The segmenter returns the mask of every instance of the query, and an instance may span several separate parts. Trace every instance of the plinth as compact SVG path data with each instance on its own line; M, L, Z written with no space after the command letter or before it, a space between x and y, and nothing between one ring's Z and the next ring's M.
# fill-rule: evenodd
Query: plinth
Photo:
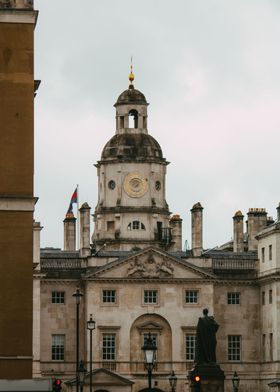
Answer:
M203 364L196 364L192 370L190 371L188 376L190 381L190 392L224 392L224 382L225 376L223 371L218 364L214 363L213 364L209 363ZM195 381L196 377L198 381Z

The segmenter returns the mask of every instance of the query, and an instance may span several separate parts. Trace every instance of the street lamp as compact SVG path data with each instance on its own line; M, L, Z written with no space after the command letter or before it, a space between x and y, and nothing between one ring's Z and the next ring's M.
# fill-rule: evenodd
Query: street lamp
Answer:
M151 336L151 333L149 333L147 338L145 339L143 348L141 349L144 351L145 363L145 368L147 369L148 373L148 382L149 390L151 390L152 371L155 365L156 353L157 347Z
M83 295L78 288L77 288L75 293L72 296L76 298L76 392L79 392L79 307L81 299L81 298Z
M240 380L239 376L238 376L236 371L235 370L234 375L232 379L233 389L234 392L238 392Z
M96 322L92 319L92 314L90 314L90 318L87 322L87 328L90 332L90 392L92 392L92 333L95 328L95 326Z
M84 363L81 359L78 370L79 376L80 391L83 392L83 387L85 379L85 376L87 371L84 365Z
M174 392L176 391L177 379L176 375L175 374L173 369L169 378L170 388L171 386L171 391Z

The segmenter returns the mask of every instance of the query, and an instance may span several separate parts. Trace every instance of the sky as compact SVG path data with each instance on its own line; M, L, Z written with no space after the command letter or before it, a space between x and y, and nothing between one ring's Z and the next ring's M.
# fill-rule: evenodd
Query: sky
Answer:
M63 247L63 221L74 189L79 183L79 203L88 202L93 212L97 202L97 175L94 165L100 158L103 146L115 134L115 110L113 106L121 92L127 89L130 59L132 55L135 78L134 86L145 94L149 107L148 131L160 143L164 156L170 163L167 168L167 201L172 212L180 215L183 220L183 246L191 246L191 224L190 209L198 200L204 208L204 248L212 248L231 239L233 234L232 217L238 209L245 215L250 207L265 207L269 216L276 218L276 208L280 200L279 164L280 128L280 1L276 0L136 0L61 0L57 1L35 0L35 7L39 12L35 35L35 78L42 81L35 100L35 194L39 199L36 206L35 219L42 224L41 247Z

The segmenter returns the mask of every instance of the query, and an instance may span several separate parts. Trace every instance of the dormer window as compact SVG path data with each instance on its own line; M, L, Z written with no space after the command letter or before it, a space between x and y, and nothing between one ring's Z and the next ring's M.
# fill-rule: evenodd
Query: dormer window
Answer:
M130 109L129 116L129 128L138 128L138 114L137 110L133 109L131 111Z
M127 227L127 230L146 230L145 227L145 225L141 222L136 220L131 222L130 222Z

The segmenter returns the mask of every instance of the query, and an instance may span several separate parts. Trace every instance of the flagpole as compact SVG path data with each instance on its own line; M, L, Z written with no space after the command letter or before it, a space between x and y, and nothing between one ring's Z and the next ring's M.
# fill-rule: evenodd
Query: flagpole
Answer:
M80 224L79 207L79 186L77 183L77 250L79 250L80 234Z

